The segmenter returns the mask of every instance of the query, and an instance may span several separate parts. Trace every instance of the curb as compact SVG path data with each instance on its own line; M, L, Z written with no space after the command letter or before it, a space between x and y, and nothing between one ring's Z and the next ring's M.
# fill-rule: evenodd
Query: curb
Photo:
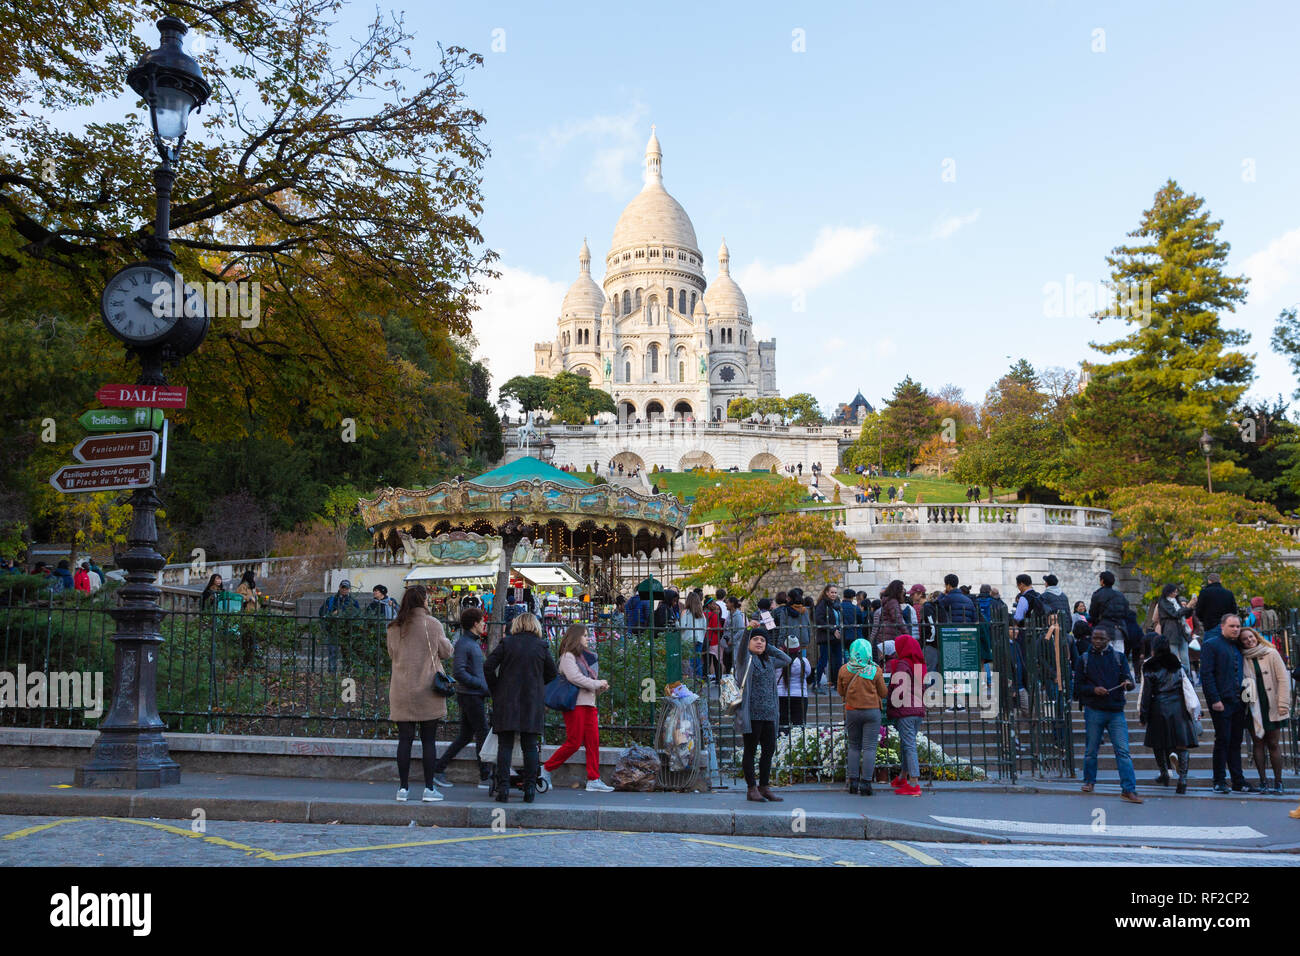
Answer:
M513 803L397 803L393 801L289 800L230 797L186 797L158 794L113 794L65 791L60 793L0 792L0 814L30 816L96 816L188 820L199 806L208 820L260 822L406 826L413 824L451 828L490 828L502 819L496 811L503 810L509 828L681 833L711 835L830 838L854 840L908 840L941 842L1010 843L1011 839L920 822L839 812L809 812L795 819L796 807L772 811L732 809L602 807Z

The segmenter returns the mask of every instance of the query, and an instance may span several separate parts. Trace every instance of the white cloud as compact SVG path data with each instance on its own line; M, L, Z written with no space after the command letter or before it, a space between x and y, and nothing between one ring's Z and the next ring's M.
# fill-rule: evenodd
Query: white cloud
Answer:
M1252 279L1248 288L1252 300L1256 302L1269 302L1294 286L1300 286L1300 227L1286 233L1274 240L1265 248L1247 258L1242 265L1243 272Z
M977 221L981 211L978 208L967 216L954 216L943 219L936 224L931 234L931 239L948 239L964 226L970 225Z
M594 192L605 193L621 198L640 189L640 182L633 182L628 170L635 168L643 156L645 144L649 137L648 109L644 104L634 103L625 114L599 115L570 121L550 128L537 138L537 150L543 161L554 162L575 144L580 145L586 162L583 176L584 184Z
M850 271L881 248L882 230L876 226L856 227L825 227L819 232L811 250L795 263L768 266L756 261L745 267L737 281L748 294L790 294L796 291L807 292Z
M515 375L531 375L534 371L533 344L554 338L555 322L567 285L520 269L499 265L500 278L488 282L478 302L481 308L472 315L473 331L478 343L475 357L487 359L491 372L493 401L500 385Z

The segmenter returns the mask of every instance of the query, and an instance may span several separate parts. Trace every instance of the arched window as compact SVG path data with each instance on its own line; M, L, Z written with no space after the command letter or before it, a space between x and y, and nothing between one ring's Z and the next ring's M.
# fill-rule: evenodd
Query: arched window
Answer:
M678 382L686 382L685 369L685 361L679 361L678 366Z
M686 298L687 294L685 289L679 290L678 308L678 312L682 314L686 314Z
M598 347L600 344L600 332L598 328L596 331L596 338L595 343Z
M667 310L671 310L674 303L673 289L669 288L666 290Z
M650 372L653 374L659 372L659 356L657 344L651 344L649 348Z
M643 289L638 287L635 291L634 309L640 309L642 305L642 295Z
M708 333L708 340L710 347L713 343L713 335L711 329Z
M623 304L622 313L626 315L630 314L632 308L631 303L631 292L626 290L623 293Z
M694 310L696 303L696 293L692 292L690 298L690 303L689 314L693 316Z
M631 381L631 361L626 361L624 365L624 381L630 383Z

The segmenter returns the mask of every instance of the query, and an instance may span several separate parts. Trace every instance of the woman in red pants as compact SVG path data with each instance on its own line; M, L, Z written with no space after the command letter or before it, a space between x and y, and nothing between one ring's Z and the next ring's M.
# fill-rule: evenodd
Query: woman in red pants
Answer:
M581 747L585 749L587 777L586 791L610 792L614 789L600 780L599 763L598 712L596 705L596 695L609 689L609 683L597 677L597 656L588 649L588 630L585 625L575 623L569 626L560 644L559 670L566 680L578 688L577 702L573 709L564 713L566 736L565 742L543 766L541 774L551 785L551 772L563 763Z

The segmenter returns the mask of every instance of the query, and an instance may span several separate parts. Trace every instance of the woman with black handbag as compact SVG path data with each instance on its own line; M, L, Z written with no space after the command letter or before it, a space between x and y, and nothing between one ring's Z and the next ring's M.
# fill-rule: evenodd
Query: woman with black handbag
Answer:
M568 627L559 647L559 678L578 690L572 706L563 711L566 733L565 741L542 767L541 776L551 785L551 772L560 766L580 748L585 749L588 792L612 792L613 788L607 785L600 779L599 762L600 749L596 695L609 689L609 683L598 678L598 658L589 648L589 631L585 625L576 622Z
M433 779L435 765L437 724L447 713L445 695L451 687L440 661L453 656L452 644L446 638L441 624L428 612L428 591L417 584L405 592L396 618L386 626L386 643L392 666L390 685L390 719L397 723L399 735L397 753L400 787L395 798L400 802L407 801L412 745L418 727L422 745L422 762L425 784L422 800L428 802L442 801L443 796L435 787Z
M489 655L484 666L484 674L493 699L493 729L498 739L496 801L508 802L510 786L510 765L517 733L520 737L524 770L524 801L533 802L540 769L539 750L545 719L545 686L557 676L556 665L535 614L525 612L516 616L511 623L510 632Z

